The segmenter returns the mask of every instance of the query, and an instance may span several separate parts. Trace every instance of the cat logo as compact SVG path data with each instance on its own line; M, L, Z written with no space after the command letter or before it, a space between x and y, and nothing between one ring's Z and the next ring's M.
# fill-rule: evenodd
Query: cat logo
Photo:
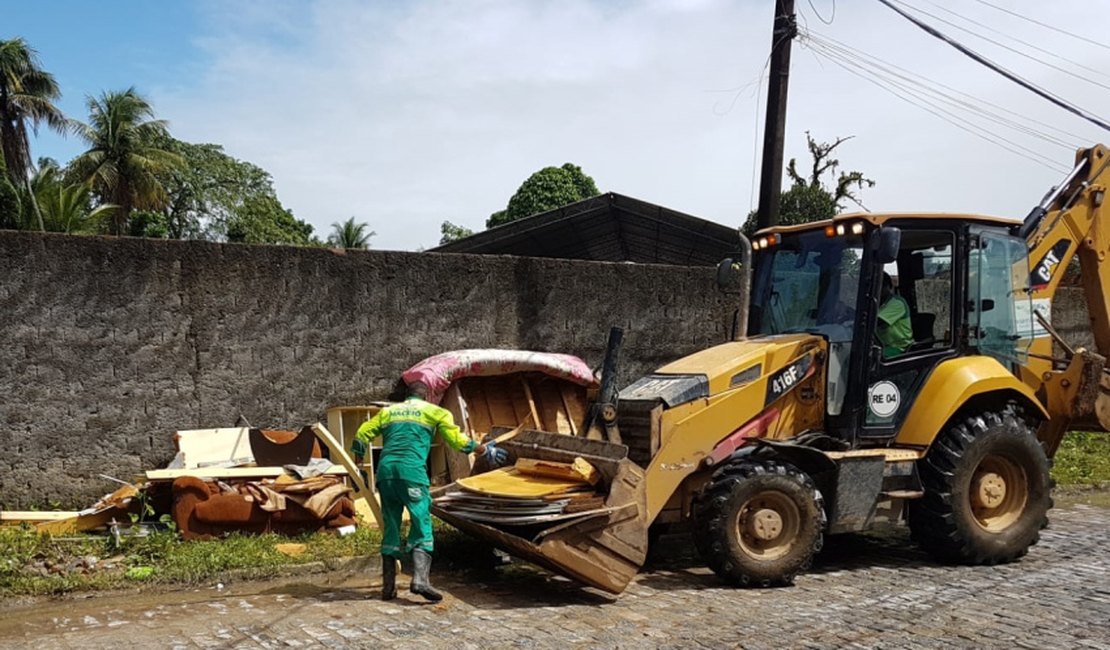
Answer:
M1067 239L1062 239L1055 244L1034 267L1030 275L1030 284L1032 288L1037 289L1047 286L1051 280L1055 270L1071 244L1071 241Z

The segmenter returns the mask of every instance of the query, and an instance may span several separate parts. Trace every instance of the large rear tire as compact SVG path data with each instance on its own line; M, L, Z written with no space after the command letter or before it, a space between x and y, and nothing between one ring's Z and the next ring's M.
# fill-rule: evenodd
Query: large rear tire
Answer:
M1035 434L1035 426L1015 403L1008 403L1000 408L969 414L965 412L956 416L934 442L927 455L918 465L926 496L911 503L908 519L912 536L922 547L943 560L971 564L994 564L1008 562L1023 556L1039 538L1039 532L1047 523L1046 513L1051 506L1051 483L1048 459Z
M724 581L737 586L778 586L791 584L797 573L808 568L814 555L820 550L825 517L820 495L809 476L790 465L773 461L743 460L721 466L694 502L695 545L702 559Z

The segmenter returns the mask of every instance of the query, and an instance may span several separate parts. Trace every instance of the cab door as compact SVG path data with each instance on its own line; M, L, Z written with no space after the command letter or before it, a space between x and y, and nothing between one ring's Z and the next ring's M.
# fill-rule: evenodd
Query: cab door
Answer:
M860 445L871 446L893 440L917 395L934 368L941 362L957 355L963 302L966 269L958 252L965 243L958 226L922 229L903 222L901 240L896 260L874 273L872 278L870 320L865 329L867 357L864 370L865 380L860 388L863 405L857 412L857 434ZM885 296L883 291L884 274L889 276L894 290Z

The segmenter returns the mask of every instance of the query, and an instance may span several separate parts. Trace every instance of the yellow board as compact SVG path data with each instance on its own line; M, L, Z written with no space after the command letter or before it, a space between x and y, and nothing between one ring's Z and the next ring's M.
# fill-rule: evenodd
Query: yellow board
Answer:
M510 467L498 469L485 473L457 480L458 485L470 491L493 496L532 498L555 494L583 487L587 485L582 481L578 481L525 475Z

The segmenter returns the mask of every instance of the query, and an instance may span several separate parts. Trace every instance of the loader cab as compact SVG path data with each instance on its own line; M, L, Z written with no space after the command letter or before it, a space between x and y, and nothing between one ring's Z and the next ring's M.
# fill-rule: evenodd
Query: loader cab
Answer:
M1028 265L1024 241L1010 236L1005 226L963 215L906 215L889 217L847 214L826 222L765 230L753 239L754 268L748 336L808 332L826 339L826 432L855 447L890 445L930 374L940 363L965 354L993 355L1009 367L1019 362L1031 330L1027 291ZM893 289L884 292L884 275Z

